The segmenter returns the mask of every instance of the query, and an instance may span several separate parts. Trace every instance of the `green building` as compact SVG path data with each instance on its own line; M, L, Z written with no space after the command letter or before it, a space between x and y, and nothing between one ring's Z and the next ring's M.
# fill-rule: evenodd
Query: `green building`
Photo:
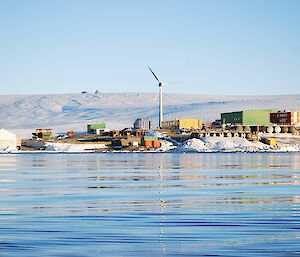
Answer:
M235 112L223 113L221 115L221 119L223 124L231 124L238 125L236 124L249 126L254 125L269 125L270 123L270 113L272 112L276 112L279 110L275 109L271 109L267 110L247 110Z
M97 123L93 124L88 124L87 127L87 133L92 134L96 133L98 129L99 130L104 130L106 128L106 124L104 123Z

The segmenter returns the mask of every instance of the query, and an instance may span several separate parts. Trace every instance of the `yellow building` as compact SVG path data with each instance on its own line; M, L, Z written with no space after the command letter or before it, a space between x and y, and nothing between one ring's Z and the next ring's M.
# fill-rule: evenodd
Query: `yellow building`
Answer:
M202 128L202 120L194 119L175 119L177 120L163 121L162 124L162 129L176 130L183 129L195 129Z

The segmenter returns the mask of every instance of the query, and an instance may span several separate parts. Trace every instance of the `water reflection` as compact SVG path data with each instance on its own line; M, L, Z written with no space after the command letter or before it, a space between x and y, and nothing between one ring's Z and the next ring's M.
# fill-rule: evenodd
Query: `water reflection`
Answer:
M234 153L236 154L226 153L178 154L132 153L128 154L122 153L108 154L48 154L0 155L1 169L6 165L15 167L17 163L25 163L30 167L50 167L54 165L59 166L64 166L64 169L71 168L79 168L87 170L96 170L105 167L109 167L112 169L117 169L120 167L131 170L136 169L140 170L157 168L162 165L165 169L179 169L206 168L235 169L258 168L284 168L299 169L300 156L299 153L290 153L286 154L282 153ZM110 165L113 159L115 165Z
M3 170L15 170L17 163L18 158L14 155L0 154L0 173L2 169Z
M195 255L242 256L252 255L254 249L258 256L281 256L297 254L299 234L298 230L300 218L300 192L299 188L300 174L300 154L213 154L62 154L48 155L44 154L0 156L1 164L0 193L0 251L5 252L7 256L18 256L20 250L27 251L28 256L75 256L95 256L100 254L104 256L191 256Z

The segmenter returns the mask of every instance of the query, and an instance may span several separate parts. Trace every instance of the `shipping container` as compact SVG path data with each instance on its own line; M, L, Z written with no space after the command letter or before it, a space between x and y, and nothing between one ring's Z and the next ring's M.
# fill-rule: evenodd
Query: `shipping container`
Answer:
M74 131L67 131L67 136L74 136L75 135Z
M152 140L153 148L158 148L162 145L161 144L159 140L154 140L153 142Z
M154 141L150 140L145 140L147 141L143 141L145 142L143 143L146 148L148 149L153 147L153 143L152 142Z
M276 138L269 138L268 143L270 146L276 146L277 144Z
M212 128L212 123L210 122L206 123L204 125L206 129Z
M263 138L261 141L266 144L270 145L271 146L276 146L277 144L276 138Z
M156 136L144 136L143 139L143 141L153 140L152 141L154 140L158 140L158 137Z

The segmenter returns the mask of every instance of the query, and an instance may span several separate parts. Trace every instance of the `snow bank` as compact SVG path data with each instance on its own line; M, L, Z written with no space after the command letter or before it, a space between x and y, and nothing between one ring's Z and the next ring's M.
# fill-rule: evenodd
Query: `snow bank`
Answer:
M174 143L164 140L159 141L161 142L161 145L159 149L158 150L158 151L165 152L175 149L177 149L175 148L177 147L172 144Z
M269 150L271 146L262 143L260 142L251 142L244 138L236 137L231 138L211 137L206 137L208 138L203 138L203 140L207 148L211 150L220 151L250 151Z
M299 152L300 150L300 145L298 144L290 144L288 145L282 145L278 147L279 151L286 152Z
M192 139L190 139L182 143L182 144L178 146L176 150L179 152L202 152L206 150L207 150L207 148L202 140L194 138Z
M46 143L45 144L45 150L48 151L53 151L72 152L76 152L87 151L97 149L102 149L107 147L103 144L78 144L60 143L54 143L48 142Z
M272 149L269 145L264 144L260 142L251 142L244 138L234 138L212 137L208 137L201 139L190 139L178 146L176 150L179 152L193 152L216 151L264 151Z
M18 152L17 148L13 147L8 147L2 150L0 150L0 153L14 153Z
M46 142L28 141L27 143L26 141L26 146L32 147L36 149L42 149L47 151L51 151L70 152L79 152L97 149L105 148L107 147L103 144L78 144L62 143Z

